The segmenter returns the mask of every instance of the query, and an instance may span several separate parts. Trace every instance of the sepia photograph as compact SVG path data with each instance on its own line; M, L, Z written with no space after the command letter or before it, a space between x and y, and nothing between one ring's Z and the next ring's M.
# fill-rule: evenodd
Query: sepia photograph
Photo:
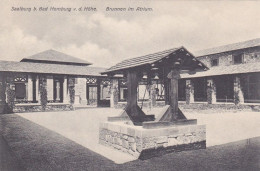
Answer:
M223 0L219 1L203 0L76 0L1 0L0 5L0 156L0 171L106 171L119 170L162 171L217 170L224 171L237 170L252 171L260 170L260 9L260 0L245 1Z

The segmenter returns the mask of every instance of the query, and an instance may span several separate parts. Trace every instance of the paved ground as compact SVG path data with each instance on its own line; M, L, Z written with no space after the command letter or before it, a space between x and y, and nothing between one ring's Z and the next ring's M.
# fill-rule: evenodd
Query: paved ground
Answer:
M22 166L28 170L123 170L202 170L260 170L260 138L256 138L248 140L247 138L260 136L259 123L260 125L260 114L252 112L246 113L204 114L186 114L190 118L198 118L198 123L207 124L207 134L208 148L204 150L189 151L171 154L143 161L139 160L131 161L133 159L124 159L121 153L112 152L96 144L97 140L98 121L102 121L106 118L106 114L110 115L117 115L119 110L104 109L91 109L68 112L28 113L16 115L16 114L0 116L0 132L10 147L3 148L11 154L14 154L9 163L21 163L18 167ZM113 162L123 163L125 164L116 164ZM247 140L236 141L241 139ZM0 155L3 156L1 151ZM130 161L126 163L123 162Z
M20 163L21 162L17 159L12 151L3 137L3 136L0 135L0 170L3 171L7 170L18 171L24 170L24 169Z

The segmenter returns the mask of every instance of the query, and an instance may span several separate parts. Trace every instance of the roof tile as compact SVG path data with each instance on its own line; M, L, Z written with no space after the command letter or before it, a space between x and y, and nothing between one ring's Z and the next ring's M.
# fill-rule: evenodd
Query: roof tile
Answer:
M51 49L52 50L47 50L36 54L22 59L21 62L26 61L32 62L35 61L52 62L67 63L88 65L92 64L84 60L68 55L61 52L56 51Z
M56 74L72 75L87 76L101 76L101 72L105 71L105 68L94 67L84 66L67 65L53 64L38 63L26 62L3 61L0 61L0 71L7 72L16 72L33 73L37 73Z
M258 38L256 39L250 40L226 45L212 48L198 51L193 54L197 57L204 56L206 56L207 55L220 53L230 51L241 49L243 49L253 47L260 46L260 38Z

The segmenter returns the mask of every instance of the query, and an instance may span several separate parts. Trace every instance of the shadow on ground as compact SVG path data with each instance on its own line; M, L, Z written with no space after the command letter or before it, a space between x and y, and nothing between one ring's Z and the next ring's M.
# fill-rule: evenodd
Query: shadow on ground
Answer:
M25 170L107 170L260 170L260 137L239 141L222 145L210 147L205 150L198 150L173 153L143 161L139 160L134 161L123 164L117 164L94 152L56 133L23 118L15 114L10 114L8 115L0 115L0 132L7 143L9 147L5 147L3 148L16 156L12 157L4 156L1 151L0 155L7 163L17 162L21 164L16 167L26 168ZM0 164L3 165L3 160L1 160Z

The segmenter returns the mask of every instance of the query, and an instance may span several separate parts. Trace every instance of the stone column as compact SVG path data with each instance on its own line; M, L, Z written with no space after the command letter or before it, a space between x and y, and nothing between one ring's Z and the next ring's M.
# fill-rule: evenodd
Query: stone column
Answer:
M47 99L51 101L54 100L53 97L53 91L54 93L53 89L53 85L54 81L53 80L53 76L47 76Z
M75 101L75 78L71 77L68 77L68 86L69 94L70 104L73 109L73 105Z
M39 104L40 102L40 98L39 85L39 76L37 76L36 79L36 102L37 100Z
M118 79L113 79L111 80L110 95L110 106L111 108L115 108L117 106L119 99L119 92Z
M48 99L47 82L46 76L41 75L39 78L39 85L40 99L40 103L42 107L42 110L45 110L48 102L47 101Z
M212 104L216 103L216 86L214 82L213 78L209 78L208 80L207 78L207 100L208 104Z
M234 102L237 106L239 104L243 104L244 102L244 97L243 92L241 87L240 78L241 77L235 76L234 79Z
M87 97L86 99L87 95L86 86L87 82L86 84L87 81L86 78L81 78L81 84L82 88L81 97L81 104L82 104L86 105L87 103Z
M28 85L27 83L28 87L27 85L28 89L27 91L28 95L27 97L29 98L26 100L31 101L33 101L33 80L32 75L28 75Z
M194 103L194 86L192 80L186 80L186 104Z
M67 87L68 84L68 80L67 76L64 76L63 89L63 103L69 103L68 86Z

